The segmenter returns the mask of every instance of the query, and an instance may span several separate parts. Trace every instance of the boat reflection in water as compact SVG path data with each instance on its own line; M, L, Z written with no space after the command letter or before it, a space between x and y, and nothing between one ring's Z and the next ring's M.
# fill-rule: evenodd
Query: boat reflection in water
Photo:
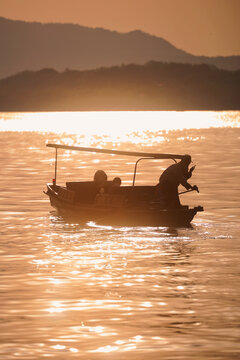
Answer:
M79 218L82 222L94 221L100 224L106 224L130 226L189 226L196 213L204 209L200 206L190 208L186 206L168 209L164 207L161 201L156 197L156 186L135 186L135 181L138 164L140 160L149 159L171 159L175 161L178 159L182 159L184 155L135 152L102 149L71 146L56 144L47 144L48 147L52 147L56 149L55 167L55 176L52 184L47 184L47 194L50 199L51 205L58 210L60 214ZM60 186L56 184L57 172L57 161L58 149L61 149L99 153L104 153L125 156L134 156L140 158L136 161L132 185L113 188L113 181L105 181L102 188L96 181L66 182L66 186Z

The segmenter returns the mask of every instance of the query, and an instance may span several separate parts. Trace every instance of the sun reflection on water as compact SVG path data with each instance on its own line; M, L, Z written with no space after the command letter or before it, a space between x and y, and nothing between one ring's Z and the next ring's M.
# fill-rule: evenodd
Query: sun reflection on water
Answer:
M136 319L140 330L145 320L152 313L161 311L168 314L172 311L171 299L167 302L153 296L157 285L160 290L164 284L158 284L159 275L178 269L171 269L168 265L164 265L165 270L161 267L152 266L151 274L145 274L142 268L135 268L134 273L129 266L132 260L132 254L137 253L141 244L141 251L146 251L146 261L152 261L148 254L152 246L158 241L159 247L158 251L160 258L166 250L163 245L169 235L167 228L121 228L90 226L73 233L71 229L78 226L71 224L62 224L61 231L53 233L45 247L45 253L48 259L35 259L30 263L35 264L39 272L44 271L46 264L50 267L54 264L54 273L47 279L51 282L45 286L54 296L53 300L45 304L44 311L50 317L47 321L67 323L73 318L71 325L66 328L63 334L59 333L57 337L50 337L48 341L56 343L50 347L51 351L81 354L83 350L90 354L135 352L141 350L150 351L149 344L153 347L168 343L164 337L152 336L148 335L143 328L140 332L135 331L134 336L127 324L131 323L132 319ZM99 231L100 239L97 233L91 243L78 241L85 238L81 235L89 236L88 232ZM149 299L143 302L140 295L146 281L148 285ZM124 286L135 297L134 301L125 294ZM126 333L118 330L125 324ZM176 283L176 291L181 291L180 285ZM122 274L122 269L126 268L128 263L127 272ZM75 301L69 291L69 290L75 294ZM89 289L94 285L94 293ZM149 233L153 235L152 241ZM86 298L81 298L83 293ZM75 343L74 347L70 343Z
M224 121L224 113L194 113L174 113L175 120L163 113L145 114L145 119L138 113L123 113L117 119L113 113L92 114L72 113L62 114L63 125L58 120L58 114L19 114L19 118L26 116L29 122L14 121L12 114L2 116L7 120L0 120L1 129L29 130L28 126L36 127L48 126L52 134L46 133L1 134L2 148L1 168L3 172L1 179L1 235L5 240L1 242L1 334L0 359L7 355L23 359L41 359L47 357L62 359L81 358L95 360L111 357L127 359L157 359L167 354L173 359L192 359L201 348L203 356L216 353L220 343L227 355L239 348L238 326L239 314L238 308L239 290L237 279L238 249L236 232L239 215L238 197L239 161L239 129L178 130L177 122L181 121L181 126L218 126L218 120L226 126L233 123ZM49 164L54 161L53 153L44 147L45 141L113 148L146 149L151 145L151 151L188 150L199 160L196 175L201 184L200 199L218 209L219 223L211 223L205 211L203 221L199 216L191 229L98 226L94 223L82 224L66 221L54 212L49 213L50 207L42 192L42 187L51 177ZM59 157L59 167L64 176L59 180L74 179L90 179L95 169L103 166L110 178L124 167L124 184L131 178L134 162L115 157L89 156L63 150ZM165 165L153 162L139 168L139 183L144 180L153 185ZM85 115L90 125L79 126ZM229 221L234 214L236 221L231 229ZM216 178L224 182L222 187L216 187ZM100 123L96 128L89 126L99 119ZM113 126L113 119L117 124L116 131ZM86 135L81 133L86 126ZM175 130L171 131L167 129L175 126ZM42 126L36 119L43 120Z
M53 233L45 249L50 261L35 259L34 263L40 272L47 262L49 266L54 263L55 276L50 278L50 282L57 287L51 288L55 295L55 300L50 301L44 310L55 321L60 321L64 323L70 318L75 320L75 325L69 326L64 335L60 335L49 340L56 343L50 348L56 351L61 351L75 353L82 353L83 347L88 354L123 352L133 352L142 349L149 351L149 343L153 347L168 343L164 337L150 336L143 330L133 335L128 326L126 334L119 330L122 324L127 325L134 318L140 326L151 313L160 312L170 314L172 310L171 299L163 301L153 295L156 289L162 289L163 283L158 284L159 275L164 282L164 275L176 272L178 268L172 269L166 264L159 268L153 262L151 273L145 274L142 268L135 268L134 273L129 266L132 260L132 253L136 255L141 247L141 260L145 255L142 251L146 252L146 261L152 261L148 254L153 245L158 242L159 246L158 251L160 258L164 255L165 251L164 243L166 239L174 241L176 233L172 236L166 228L120 228L106 227L91 225L74 234L74 239L69 231L73 228L72 224L63 224L61 231ZM87 237L88 231L98 231L100 236L96 236L90 245L76 240L83 238L82 230ZM143 302L140 295L143 289L146 281L150 298ZM124 286L135 296L134 301L126 297ZM183 290L184 286L177 283L171 290L177 292ZM76 346L69 345L73 342L77 344L85 339L88 341L88 345ZM68 289L79 295L79 299L74 301ZM127 272L122 274L122 269L126 268L128 263ZM181 242L188 241L186 235ZM94 285L94 292L88 289ZM82 291L87 297L81 298ZM89 250L86 256L86 245ZM102 293L101 288L107 289ZM71 250L68 248L71 243ZM150 232L153 236L151 239Z
M128 141L130 135L132 143L138 144L146 139L149 145L152 139L159 142L164 141L164 136L160 135L156 138L156 132L160 129L166 131L172 130L195 129L214 127L233 126L240 126L237 120L237 112L220 113L209 111L203 112L199 111L177 112L173 111L151 112L113 112L52 112L30 113L0 113L0 131L33 131L61 133L61 134L68 133L79 135L78 142L84 145L90 145L91 135L97 135L102 141L101 147L105 145L103 135L107 141L114 140L113 146L120 146L122 141ZM74 145L74 140L62 136L62 142L70 145Z

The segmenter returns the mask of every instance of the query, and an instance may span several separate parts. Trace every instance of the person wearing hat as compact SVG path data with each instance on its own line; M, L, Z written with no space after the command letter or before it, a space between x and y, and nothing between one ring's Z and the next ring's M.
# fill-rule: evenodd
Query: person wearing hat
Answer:
M188 190L194 190L198 191L198 187L195 185L193 186L186 181L192 176L192 173L196 166L191 167L189 171L188 168L191 162L191 155L184 155L181 161L168 167L161 175L159 179L159 183L157 185L157 193L160 197L160 199L163 203L164 207L169 208L178 208L182 206L179 199L178 191L178 187L180 184Z

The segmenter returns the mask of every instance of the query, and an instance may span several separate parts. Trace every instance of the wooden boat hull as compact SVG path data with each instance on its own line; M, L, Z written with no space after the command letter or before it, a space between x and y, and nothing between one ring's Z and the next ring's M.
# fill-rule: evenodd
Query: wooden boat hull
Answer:
M87 223L85 222L93 221L98 224L105 225L134 226L151 226L184 227L189 226L192 220L198 211L203 211L202 207L187 208L187 206L180 209L164 209L159 206L159 203L155 202L142 203L142 206L131 204L122 204L122 206L116 206L96 204L97 203L88 204L74 203L71 198L61 196L58 190L60 187L56 185L52 185L48 184L46 193L50 199L51 206L55 208L62 216L73 219L77 219L81 222Z

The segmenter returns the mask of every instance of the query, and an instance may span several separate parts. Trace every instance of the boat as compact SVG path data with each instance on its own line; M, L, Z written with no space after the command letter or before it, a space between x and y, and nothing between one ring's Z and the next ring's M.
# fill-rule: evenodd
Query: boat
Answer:
M57 210L59 214L64 217L76 219L84 223L92 221L98 224L103 225L138 226L149 226L182 227L189 226L197 212L203 211L203 206L198 206L194 207L184 206L174 209L166 209L156 195L156 186L140 186L135 184L138 163L142 160L159 159L173 159L176 163L176 159L182 159L183 155L136 152L83 147L48 143L47 147L55 148L55 172L53 182L47 184L47 191L43 191L49 197L51 206ZM102 188L94 181L89 181L67 182L65 186L56 185L57 171L58 149L110 154L122 156L133 156L138 158L134 168L132 185L128 186L119 186L112 191L112 181L105 181Z

